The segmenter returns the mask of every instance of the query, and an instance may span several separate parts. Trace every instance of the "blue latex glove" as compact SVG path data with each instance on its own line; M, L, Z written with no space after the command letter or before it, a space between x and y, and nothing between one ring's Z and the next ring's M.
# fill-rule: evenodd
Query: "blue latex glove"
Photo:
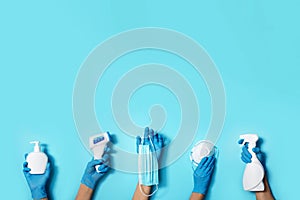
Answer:
M47 198L46 185L50 175L50 163L47 163L46 170L44 174L31 174L29 173L31 169L27 167L29 163L25 162L23 164L23 172L24 174L30 189L31 190L32 198L35 199Z
M150 147L151 152L156 152L157 159L159 160L159 159L161 155L161 150L164 145L164 139L162 135L158 133L153 131L153 129L149 129L147 126L144 131L144 136L143 145L149 145ZM137 136L136 139L136 143L137 153L139 153L139 145L142 144L142 140L140 136ZM150 139L152 140L153 146L150 141Z
M194 172L193 176L194 178L194 185L193 192L198 193L202 193L200 194L206 195L207 192L209 187L212 175L214 170L215 164L215 160L216 160L214 156L210 156L208 157L204 157L199 164Z
M109 169L108 162L109 162L109 158L108 154L103 154L105 155L101 158L103 159L95 160L94 159L94 158L88 163L83 176L81 180L81 183L92 189L95 189L95 187L98 181L106 174ZM101 165L97 168L100 172L98 173L95 168L96 165Z
M241 159L243 162L247 164L247 163L251 163L252 156L248 149L248 143L246 143L242 148ZM251 150L256 154L258 159L262 164L264 167L265 161L263 160L265 160L262 153L261 152L259 147L256 147ZM242 139L241 139L237 142L240 144L242 144L244 140Z

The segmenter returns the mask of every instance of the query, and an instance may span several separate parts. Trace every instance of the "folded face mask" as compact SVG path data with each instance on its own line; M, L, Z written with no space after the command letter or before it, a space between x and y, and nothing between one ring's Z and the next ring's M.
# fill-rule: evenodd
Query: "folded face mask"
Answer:
M140 185L151 186L156 185L156 189L151 193L153 194L148 195L143 192L141 186L140 187L141 193L145 196L152 196L158 189L159 180L158 175L158 160L156 154L156 152L151 152L150 147L150 145L148 145L142 144L144 145L139 145L138 168L139 170L139 183ZM150 142L153 147L154 150L154 146L150 138Z
M155 152L151 153L149 145L139 145L139 183L143 185L149 186L153 185L157 185L159 183L158 174L158 161L156 157Z

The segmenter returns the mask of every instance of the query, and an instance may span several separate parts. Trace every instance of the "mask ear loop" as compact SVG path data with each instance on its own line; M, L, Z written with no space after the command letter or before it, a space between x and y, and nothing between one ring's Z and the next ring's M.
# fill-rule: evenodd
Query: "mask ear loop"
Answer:
M140 191L142 194L143 195L147 197L150 197L154 195L158 190L158 184L155 184L156 188L152 193L148 195L147 193L146 195L142 189L141 184L139 184L139 187ZM150 136L148 136L149 138L149 140L153 148L154 152L153 152L155 155L155 157L158 163L158 160L155 147L152 140Z
M199 163L195 162L193 158L191 162L192 162L192 170L195 171L195 165L197 167ZM191 150L190 154L190 158L192 158L192 156L193 152Z
M142 190L140 183L139 186L140 191L142 194L143 195L147 197L150 197L154 195L158 190L158 184L154 185L156 186L156 189L150 194L149 195L144 193L143 188Z

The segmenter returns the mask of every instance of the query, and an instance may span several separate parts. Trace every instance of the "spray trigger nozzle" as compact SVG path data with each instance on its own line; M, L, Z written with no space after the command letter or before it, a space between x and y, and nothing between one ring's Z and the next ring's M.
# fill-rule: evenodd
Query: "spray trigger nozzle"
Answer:
M250 147L251 146L255 147L256 143L257 142L259 138L257 134L242 134L244 135L240 135L240 139L242 139L243 140L242 145L244 145L248 143Z
M243 146L248 144L249 143L245 141L247 140L243 139L243 142L239 145Z

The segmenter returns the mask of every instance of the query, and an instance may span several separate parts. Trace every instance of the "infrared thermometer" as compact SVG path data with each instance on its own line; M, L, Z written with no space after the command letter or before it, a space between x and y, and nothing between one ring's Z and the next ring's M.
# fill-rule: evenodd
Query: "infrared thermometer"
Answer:
M89 140L89 144L90 148L92 151L94 156L94 160L98 160L102 158L105 148L107 144L110 140L110 137L109 132L104 132L90 137ZM100 165L96 165L95 168L98 173L100 173L100 171L98 169Z

